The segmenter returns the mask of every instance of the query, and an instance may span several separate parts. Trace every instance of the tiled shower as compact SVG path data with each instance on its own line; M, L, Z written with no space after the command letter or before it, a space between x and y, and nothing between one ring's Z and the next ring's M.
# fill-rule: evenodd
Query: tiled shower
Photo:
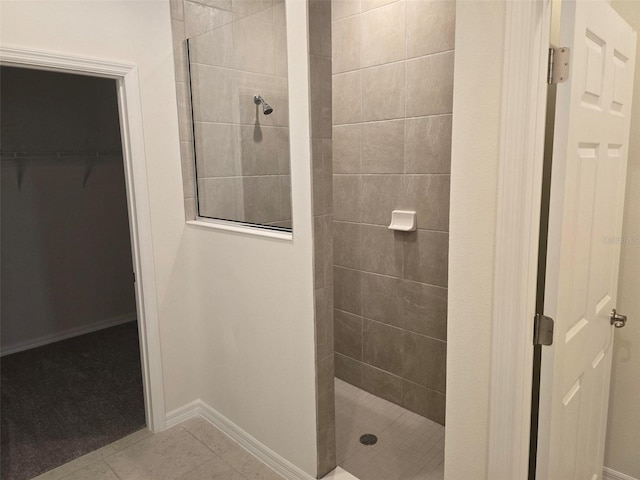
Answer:
M291 228L291 189L289 159L289 133L285 0L247 1L220 0L197 2L179 0L171 2L180 124L187 220L196 216L265 225L270 227ZM267 115L253 99L257 94L274 107Z
M455 13L455 2L446 0L307 0L309 23L309 63L314 252L318 475L329 472L344 453L336 455L336 415L334 396L334 377L442 425L445 415L448 235ZM187 221L199 217L222 218L274 228L291 228L288 123L285 0L171 0L186 214ZM388 228L393 210L416 211L417 230L399 232ZM276 109L267 117L252 103L253 95L259 93Z
M418 0L365 1L334 1L332 18L333 62L333 169L335 374L341 379L439 423L444 423L446 362L448 228L452 109L455 11L455 2ZM392 211L398 209L416 211L417 231L399 232L388 229Z

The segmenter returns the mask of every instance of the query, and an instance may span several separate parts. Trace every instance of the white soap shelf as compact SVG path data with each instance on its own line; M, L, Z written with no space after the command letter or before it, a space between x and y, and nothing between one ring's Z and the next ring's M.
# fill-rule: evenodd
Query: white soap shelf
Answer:
M393 210L392 213L391 223L388 228L391 230L400 231L415 231L417 226L417 215L415 211L403 210Z

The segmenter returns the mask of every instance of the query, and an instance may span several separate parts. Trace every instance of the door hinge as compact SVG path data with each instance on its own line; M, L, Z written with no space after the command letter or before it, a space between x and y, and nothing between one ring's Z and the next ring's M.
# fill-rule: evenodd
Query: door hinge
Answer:
M543 345L547 346L552 345L553 341L554 325L554 320L547 316L540 314L536 314L534 321L534 336L533 345Z
M547 82L549 85L561 83L565 82L569 78L570 66L570 49L566 47L562 47L558 48L549 48L548 63L548 69Z
M131 272L133 273L133 281L135 285L136 282L136 273L135 271Z

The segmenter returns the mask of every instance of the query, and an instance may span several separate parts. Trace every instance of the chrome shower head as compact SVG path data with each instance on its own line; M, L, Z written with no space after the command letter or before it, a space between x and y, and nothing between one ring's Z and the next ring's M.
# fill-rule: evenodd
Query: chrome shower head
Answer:
M261 96L256 94L255 96L254 94L254 102L257 106L258 105L262 104L263 108L263 111L264 115L268 115L272 113L273 109Z

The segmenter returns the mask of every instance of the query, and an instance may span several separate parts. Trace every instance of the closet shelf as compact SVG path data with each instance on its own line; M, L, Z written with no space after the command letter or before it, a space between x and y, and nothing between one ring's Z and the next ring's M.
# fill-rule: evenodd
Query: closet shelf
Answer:
M122 153L118 151L42 151L30 152L8 151L0 151L0 156L4 159L15 159L42 160L65 159L79 159L96 158L105 159L115 157L122 157Z
M50 162L60 163L61 162L84 162L85 168L82 185L84 189L96 162L109 161L116 158L121 159L123 154L119 151L52 151L30 152L8 151L0 151L0 157L3 161L14 161L17 165L17 178L18 190L21 190L21 188L27 164Z

